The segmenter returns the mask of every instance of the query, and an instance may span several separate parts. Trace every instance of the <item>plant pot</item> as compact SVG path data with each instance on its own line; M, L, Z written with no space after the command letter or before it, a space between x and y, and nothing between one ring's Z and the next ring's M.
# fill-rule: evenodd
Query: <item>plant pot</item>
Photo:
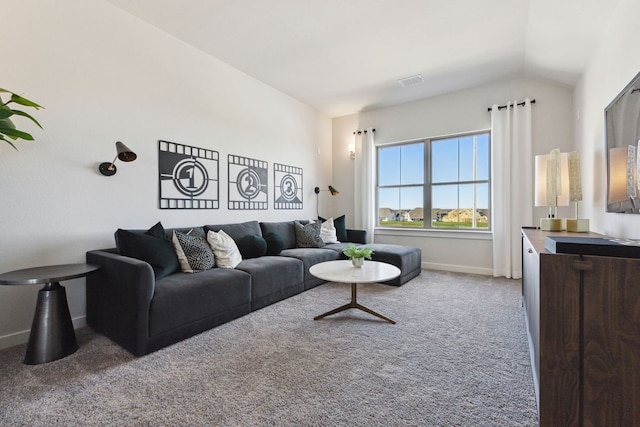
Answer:
M351 261L354 267L360 268L362 267L364 262L364 258L351 258Z

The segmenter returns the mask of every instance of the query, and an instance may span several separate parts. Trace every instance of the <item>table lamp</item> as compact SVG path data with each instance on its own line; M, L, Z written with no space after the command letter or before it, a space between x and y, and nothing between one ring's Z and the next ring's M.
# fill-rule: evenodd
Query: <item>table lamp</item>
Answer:
M540 219L540 229L547 231L563 231L563 220L557 217L557 206L569 206L568 178L565 173L564 180L562 174L562 165L563 161L568 164L567 153L560 153L558 149L554 149L550 154L540 155L535 156L535 206L546 206L549 210L547 217Z

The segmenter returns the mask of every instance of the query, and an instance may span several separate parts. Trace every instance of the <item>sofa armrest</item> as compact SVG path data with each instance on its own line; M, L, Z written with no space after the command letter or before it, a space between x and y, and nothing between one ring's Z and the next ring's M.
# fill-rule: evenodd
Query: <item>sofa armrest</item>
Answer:
M346 229L348 240L348 241L352 243L355 243L366 244L366 230L365 230Z
M110 338L135 355L142 355L146 353L146 344L149 338L149 310L155 287L155 278L151 266L146 262L117 254L115 250L95 250L86 252L86 259L88 263L98 265L102 267L96 274L89 275L86 280L87 323L95 330Z

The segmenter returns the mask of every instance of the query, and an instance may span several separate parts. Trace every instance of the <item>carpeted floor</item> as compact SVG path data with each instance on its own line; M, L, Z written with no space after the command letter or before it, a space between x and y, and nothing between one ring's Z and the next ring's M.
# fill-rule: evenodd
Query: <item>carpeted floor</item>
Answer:
M395 326L354 309L315 322L312 317L350 301L350 285L328 283L142 358L135 358L107 339L87 329L78 331L80 350L65 359L32 367L21 364L25 345L0 351L0 426L90 426L94 425L135 426L449 426L537 426L537 415L520 291L520 281L425 270L422 275L399 288L376 284L358 286L359 302L398 321Z

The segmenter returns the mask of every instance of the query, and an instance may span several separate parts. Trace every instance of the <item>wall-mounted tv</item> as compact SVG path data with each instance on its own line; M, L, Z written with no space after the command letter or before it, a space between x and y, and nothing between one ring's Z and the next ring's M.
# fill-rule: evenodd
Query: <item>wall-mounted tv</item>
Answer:
M605 109L605 137L607 164L607 196L606 211L621 213L640 213L640 188L638 178L638 172L640 160L640 72Z

